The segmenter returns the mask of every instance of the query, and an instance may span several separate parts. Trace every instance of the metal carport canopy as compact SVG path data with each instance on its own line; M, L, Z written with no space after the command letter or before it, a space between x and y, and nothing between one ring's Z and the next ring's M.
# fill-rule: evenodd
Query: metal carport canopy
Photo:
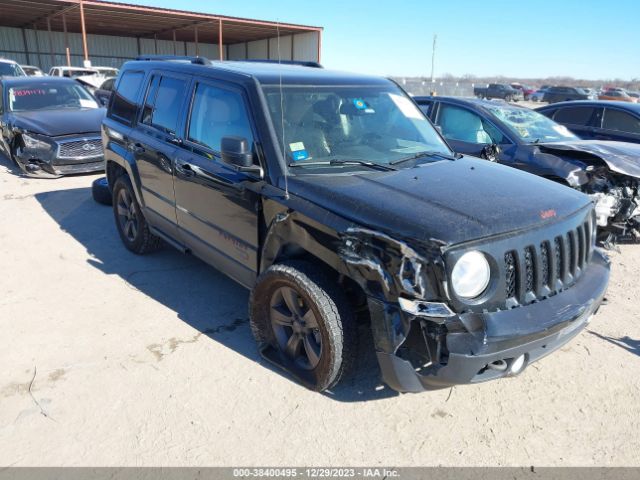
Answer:
M231 44L265 39L285 35L310 32L318 32L318 59L320 61L321 27L265 21L218 15L94 0L0 0L0 25L9 27L26 28L35 28L45 30L85 33L182 41L206 40L210 43ZM84 28L81 20L84 15Z

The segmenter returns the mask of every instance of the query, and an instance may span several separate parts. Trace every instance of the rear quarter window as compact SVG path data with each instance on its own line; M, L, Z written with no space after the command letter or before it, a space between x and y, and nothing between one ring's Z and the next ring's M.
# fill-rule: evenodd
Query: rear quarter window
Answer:
M144 72L134 71L126 71L121 76L113 96L113 100L109 109L108 116L120 122L128 125L132 125L135 118L138 106L136 102L144 77Z
M606 108L603 123L603 128L606 129L630 133L640 135L640 119L637 118L625 112Z

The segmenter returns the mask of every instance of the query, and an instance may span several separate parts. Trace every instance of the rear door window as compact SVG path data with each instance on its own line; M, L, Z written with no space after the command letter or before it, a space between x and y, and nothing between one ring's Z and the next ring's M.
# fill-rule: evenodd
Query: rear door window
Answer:
M137 99L144 77L144 72L136 71L126 71L121 76L116 89L111 107L108 116L128 125L132 125L136 115L137 109Z
M188 140L205 147L215 152L219 152L222 137L235 136L245 138L251 146L253 142L253 134L247 108L244 98L240 92L234 91L203 83L199 83L196 87L189 121Z
M632 115L622 111L613 109L605 109L602 128L608 130L612 130L636 134L640 134L640 120Z
M175 134L178 128L181 109L187 87L187 80L158 74L152 77L145 101L142 118L142 123L156 128L166 133Z
M570 107L568 108L562 108L557 111L553 117L556 122L563 124L579 125L584 126L588 125L595 109L592 107Z

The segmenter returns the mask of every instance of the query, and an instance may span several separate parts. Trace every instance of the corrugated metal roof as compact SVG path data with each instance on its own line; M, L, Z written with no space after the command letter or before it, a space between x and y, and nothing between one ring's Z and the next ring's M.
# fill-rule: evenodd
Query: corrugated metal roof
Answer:
M224 44L230 44L275 37L279 29L280 35L322 31L321 27L258 20L177 10L166 9L94 0L83 0L86 27L88 33L107 35L154 38L172 40L174 33L178 41L194 41L195 31L197 27L199 41L205 43L217 43L221 23ZM47 29L47 19L53 31L63 31L63 15L69 32L81 32L79 9L80 0L0 0L0 25L12 27Z

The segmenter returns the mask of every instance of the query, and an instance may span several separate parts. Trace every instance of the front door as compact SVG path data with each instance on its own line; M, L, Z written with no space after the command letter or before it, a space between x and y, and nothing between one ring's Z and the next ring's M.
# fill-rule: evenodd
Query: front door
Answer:
M257 218L258 196L246 187L259 179L252 174L240 172L221 161L220 152L221 139L226 136L236 136L246 138L250 144L254 144L254 133L245 96L243 92L225 84L196 81L193 87L192 103L186 129L185 140L177 155L175 169L175 188L177 219L182 239L192 252L245 286L252 286L258 271L258 227Z
M441 132L455 152L476 157L481 157L485 148L489 145L499 145L503 147L511 143L509 139L494 125L476 113L466 108L441 102L436 114L435 124L440 127ZM500 159L504 160L504 147Z

